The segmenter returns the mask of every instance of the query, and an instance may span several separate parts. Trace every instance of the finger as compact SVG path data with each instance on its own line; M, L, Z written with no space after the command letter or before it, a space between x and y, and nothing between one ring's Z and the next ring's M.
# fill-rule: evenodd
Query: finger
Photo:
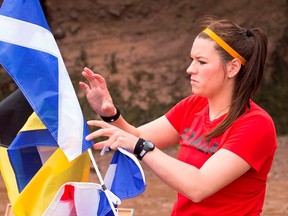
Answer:
M103 140L102 142L98 142L93 144L93 147L95 150L99 150L103 149L104 145L105 147L105 143Z
M97 130L91 133L84 138L88 141L95 139L99 137L107 136L109 136L104 134L108 134L104 131L106 129L100 129L98 130Z
M107 88L106 86L106 82L104 78L100 75L95 73L91 70L89 68L85 67L82 73L82 74L90 83L95 85L98 86L103 85L103 87Z
M110 137L106 140L100 141L94 144L94 149L101 149L103 150L106 146L106 150L108 148L112 149L116 149L117 147L117 145L113 145L113 144L115 141L115 137L112 136Z
M87 67L86 66L83 70L83 74L84 73L89 76L99 79L99 81L103 82L101 81L105 80L104 81L106 80L101 76L99 74L95 73L90 69Z
M93 75L94 73L90 68L86 67L84 67L83 71L90 75Z
M95 80L96 78L99 83L104 85L105 87L106 85L106 81L105 80L101 75L97 74L93 74L93 78L94 76Z
M115 131L116 132L114 128L103 128L99 129L91 133L84 138L88 141L95 139L99 137L110 137L114 135L115 133L116 135Z
M103 121L99 120L90 120L86 122L88 123L87 124L90 126L94 126L104 128L114 127L113 126Z
M90 85L93 85L98 86L102 83L104 78L99 75L100 74L95 74L93 71L86 67L82 72L82 76L88 81L89 81Z
M79 86L83 89L86 95L87 95L90 90L90 88L87 84L83 82L79 82Z
M91 74L84 71L83 70L82 75L90 84L91 85L96 86L100 85L100 81L99 83L97 76L95 77L93 73Z

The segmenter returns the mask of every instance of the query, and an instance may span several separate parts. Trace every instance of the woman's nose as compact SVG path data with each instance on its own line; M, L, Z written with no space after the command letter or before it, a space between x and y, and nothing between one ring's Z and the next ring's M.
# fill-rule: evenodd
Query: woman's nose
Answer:
M193 62L193 60L189 66L186 71L188 75L189 74L195 73L195 67Z

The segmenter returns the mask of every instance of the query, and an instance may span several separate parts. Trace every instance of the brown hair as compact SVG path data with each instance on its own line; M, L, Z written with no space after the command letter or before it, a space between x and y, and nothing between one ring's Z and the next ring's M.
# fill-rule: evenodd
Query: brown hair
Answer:
M246 107L250 108L249 100L255 93L262 78L266 59L268 42L265 33L260 28L246 29L241 27L230 21L225 19L217 20L210 18L203 18L201 22L203 26L207 27L214 32L237 52L248 61L244 66L242 65L240 70L236 77L233 93L231 106L228 115L219 125L206 135L206 139L209 140L220 135L231 126L232 123L244 113ZM219 54L222 60L222 63L225 64L234 58L216 43L215 47ZM197 37L213 40L209 36L202 32Z

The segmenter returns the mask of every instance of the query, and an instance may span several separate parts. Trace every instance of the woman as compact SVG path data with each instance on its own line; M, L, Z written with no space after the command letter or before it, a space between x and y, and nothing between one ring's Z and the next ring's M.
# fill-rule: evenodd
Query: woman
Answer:
M85 138L89 140L103 136L110 137L106 140L94 144L94 148L100 149L105 146L114 149L121 147L131 151L151 169L162 181L178 192L178 197L171 215L260 215L264 202L267 178L273 159L276 148L276 134L273 121L269 115L255 103L251 99L257 88L262 77L267 51L267 39L261 28L245 29L227 20L215 20L209 19L204 21L206 27L194 40L190 55L192 61L186 72L191 76L192 95L182 100L163 116L151 122L136 128L125 121L115 106L106 86L105 80L86 67L82 73L90 85L80 82L80 86L84 89L88 100L93 110L102 117L103 121L88 121L89 126L96 126L101 128ZM179 143L180 147L177 159L171 157L159 150Z

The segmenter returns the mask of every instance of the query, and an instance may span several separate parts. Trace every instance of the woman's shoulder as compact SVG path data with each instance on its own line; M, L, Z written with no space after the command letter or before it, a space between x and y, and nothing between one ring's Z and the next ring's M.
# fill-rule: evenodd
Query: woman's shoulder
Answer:
M247 108L246 111L243 116L244 119L250 119L252 118L263 119L263 121L266 121L273 122L273 120L269 113L256 103L254 101L250 100L250 108Z
M250 101L250 107L246 109L245 113L237 119L234 123L232 127L235 128L246 128L246 130L257 131L257 133L267 133L272 134L276 133L274 121L267 111L266 111L261 107L257 104L251 100Z

